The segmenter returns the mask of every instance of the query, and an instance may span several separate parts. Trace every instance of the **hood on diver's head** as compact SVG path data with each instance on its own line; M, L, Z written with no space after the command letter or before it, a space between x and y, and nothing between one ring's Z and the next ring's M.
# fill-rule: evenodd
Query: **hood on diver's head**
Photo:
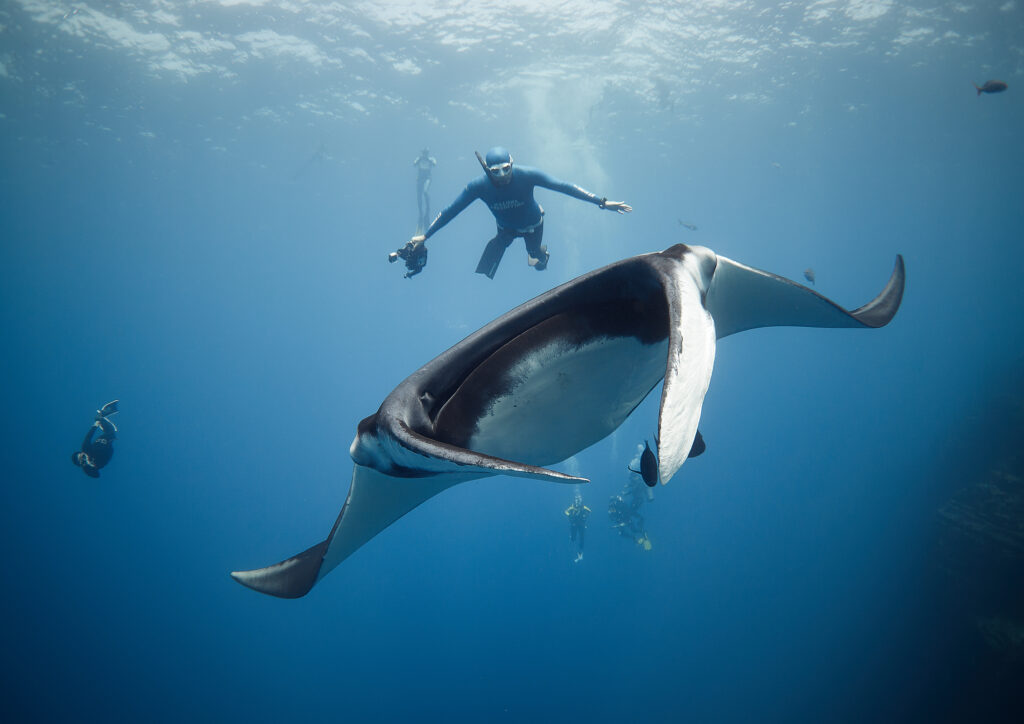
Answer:
M486 152L485 161L488 166L496 165L513 162L509 151L505 148L501 146L494 146Z

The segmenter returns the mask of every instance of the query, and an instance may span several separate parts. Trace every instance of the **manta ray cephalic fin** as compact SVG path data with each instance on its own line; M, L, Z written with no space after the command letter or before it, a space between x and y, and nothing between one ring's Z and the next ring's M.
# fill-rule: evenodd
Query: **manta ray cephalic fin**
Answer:
M696 437L704 399L708 389L713 369L716 349L715 322L702 303L702 290L707 288L715 268L714 253L698 247L692 248L678 260L651 259L660 273L668 304L669 341L658 423L658 476L661 484L667 484L687 459Z

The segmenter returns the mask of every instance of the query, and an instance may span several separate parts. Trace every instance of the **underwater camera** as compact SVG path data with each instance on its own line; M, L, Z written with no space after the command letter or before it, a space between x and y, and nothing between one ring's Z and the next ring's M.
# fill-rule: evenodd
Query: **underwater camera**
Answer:
M426 265L428 252L424 242L417 243L410 241L394 252L390 253L388 257L389 263L393 263L400 259L404 260L407 271L403 278L409 278L421 272Z

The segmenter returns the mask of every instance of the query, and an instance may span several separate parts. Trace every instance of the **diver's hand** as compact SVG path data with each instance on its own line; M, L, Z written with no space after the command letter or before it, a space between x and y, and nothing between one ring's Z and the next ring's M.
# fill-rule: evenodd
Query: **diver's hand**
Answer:
M415 246L417 246L425 242L426 237L422 234L412 236L409 242Z
M622 214L632 212L632 207L625 202L611 201L605 201L604 208Z

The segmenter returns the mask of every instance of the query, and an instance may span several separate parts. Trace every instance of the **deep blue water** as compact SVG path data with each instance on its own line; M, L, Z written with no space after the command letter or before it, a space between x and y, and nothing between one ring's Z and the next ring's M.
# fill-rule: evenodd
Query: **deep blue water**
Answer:
M976 701L964 686L982 646L936 591L936 511L962 478L987 467L1002 431L986 412L1024 355L1022 297L1024 8L858 1L777 7L753 3L638 4L480 5L456 12L431 2L345 9L326 4L48 3L18 0L0 8L0 318L6 460L0 509L3 551L0 707L8 721L898 721L1006 715L1019 699ZM227 572L276 562L325 537L346 496L354 429L406 375L486 322L552 286L613 261L682 242L706 245L726 257L798 280L813 266L819 292L852 309L882 289L898 252L907 260L907 295L894 323L880 331L764 329L721 340L700 427L708 445L645 509L653 550L644 552L612 532L604 511L640 441L654 436L657 391L613 435L558 468L591 478L582 495L592 509L584 561L574 565L564 515L573 487L502 477L457 485L387 529L297 602L263 597L232 582ZM425 144L438 160L431 195L437 212L479 171L472 152L501 143L520 161L636 208L624 217L539 190L552 264L541 274L527 267L517 240L493 281L471 272L494 223L479 203L434 237L426 272L409 281L385 257L415 231L414 158ZM96 407L121 398L115 458L95 482L68 464ZM970 81L1007 80L1006 94L977 97Z

